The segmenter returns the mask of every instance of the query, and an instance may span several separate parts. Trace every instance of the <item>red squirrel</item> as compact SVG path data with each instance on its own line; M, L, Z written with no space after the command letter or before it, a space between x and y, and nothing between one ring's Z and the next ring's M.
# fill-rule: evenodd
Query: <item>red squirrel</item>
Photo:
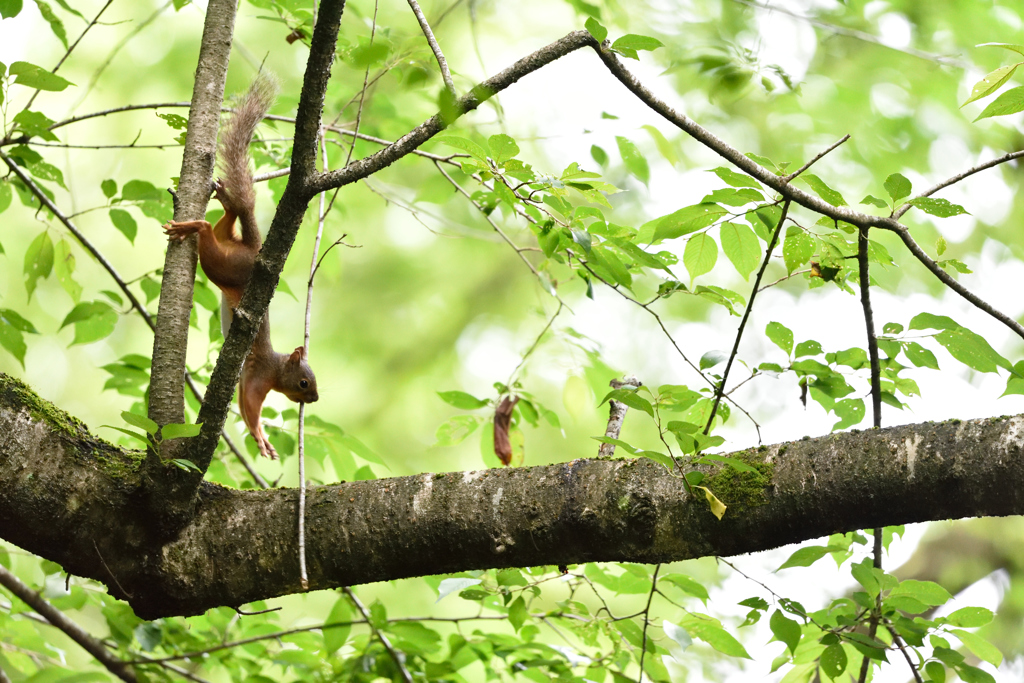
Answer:
M222 292L222 330L226 337L231 321L231 312L238 306L262 243L255 217L255 195L249 147L255 129L273 103L277 88L276 82L262 73L254 81L226 124L220 136L219 149L221 178L215 184L215 196L224 207L224 214L213 228L206 220L168 222L163 228L171 239L182 240L189 234L197 233L200 264L207 276ZM263 402L271 389L284 393L291 401L309 403L318 401L316 378L306 360L306 350L302 345L289 354L275 352L270 344L269 313L262 320L257 336L243 366L239 383L239 405L242 416L262 455L277 459L277 454L263 430L260 418ZM240 235L236 227L236 218L241 227Z

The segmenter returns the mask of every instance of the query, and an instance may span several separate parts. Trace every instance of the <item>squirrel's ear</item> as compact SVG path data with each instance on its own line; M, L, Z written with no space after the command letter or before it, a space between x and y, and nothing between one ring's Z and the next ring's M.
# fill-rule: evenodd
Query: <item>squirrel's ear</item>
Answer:
M289 361L295 362L306 359L306 350L304 346L300 346L295 349L289 357Z

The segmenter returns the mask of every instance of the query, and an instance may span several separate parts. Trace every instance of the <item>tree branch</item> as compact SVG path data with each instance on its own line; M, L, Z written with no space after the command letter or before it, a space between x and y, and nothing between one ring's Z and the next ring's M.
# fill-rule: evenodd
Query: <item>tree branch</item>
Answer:
M457 93L446 60L426 18L416 0L407 0L434 55L439 67L446 88L453 101L457 98Z
M926 424L836 434L729 454L757 467L759 475L702 467L707 485L730 509L721 522L712 515L702 496L690 498L680 479L650 460L579 460L550 466L413 476L312 487L309 494L308 525L309 584L312 590L463 570L606 561L657 563L714 555L726 556L757 551L838 532L939 519L1024 514L1024 416ZM139 511L138 491L144 490L139 454L118 449L91 436L85 427L14 380L0 374L0 433L9 435L0 451L0 537L61 565L70 573L103 581L113 595L126 599L141 618L196 614L218 605L239 605L299 591L295 490L236 491L203 482L191 521L170 541L152 532L158 521ZM22 486L26 472L33 473L33 486Z
M36 612L78 644L118 678L129 683L134 683L137 679L133 670L124 662L115 656L97 639L92 636L77 624L48 602L38 593L25 584L6 568L0 565L0 584L28 605Z

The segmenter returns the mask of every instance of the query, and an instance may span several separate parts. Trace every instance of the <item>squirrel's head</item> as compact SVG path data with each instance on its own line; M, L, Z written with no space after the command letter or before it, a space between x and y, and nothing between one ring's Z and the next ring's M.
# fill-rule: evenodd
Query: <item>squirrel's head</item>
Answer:
M309 403L315 402L319 399L315 375L306 360L306 349L300 345L287 358L282 376L281 391L293 402Z

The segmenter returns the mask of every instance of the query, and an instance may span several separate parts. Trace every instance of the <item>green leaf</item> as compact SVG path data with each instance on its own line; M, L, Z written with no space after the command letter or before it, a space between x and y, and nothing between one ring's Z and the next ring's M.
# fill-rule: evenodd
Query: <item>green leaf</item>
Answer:
M628 389L617 389L609 392L599 404L599 406L610 400L615 400L629 407L643 411L653 417L654 413L651 403L646 399L638 395L634 390Z
M840 421L834 424L831 431L835 431L839 429L844 429L860 423L863 419L865 415L865 406L862 399L844 399L836 402L833 408L833 412L840 418Z
M955 626L969 628L981 627L991 622L995 616L990 610L980 607L969 606L957 610L950 614L946 618L946 623Z
M161 435L162 439L171 439L197 436L200 432L202 424L188 424L172 423L164 426L161 431Z
M653 239L649 242L658 242L663 240L677 238L713 224L722 216L727 213L726 209L716 204L703 203L686 207L652 222L654 226Z
M720 228L720 237L723 250L740 275L747 280L753 271L760 263L761 253L759 241L751 228L744 224L729 222L724 222Z
M792 567L806 567L810 566L826 555L837 549L825 546L806 546L800 548L793 553L776 571Z
M628 50L635 51L639 50L652 51L664 46L660 40L652 37L635 34L626 34L614 41L611 47L615 50Z
M701 358L699 362L699 366L702 371L713 367L726 360L728 356L724 352L717 350L712 350L705 353Z
M761 190L762 186L758 181L743 173L740 173L725 167L718 167L712 171L722 180L732 187L741 188L751 188Z
M151 443L145 435L139 434L126 429L109 425L100 425L101 427L113 429L122 433L142 443L145 449L151 445Z
M136 222L132 216L124 209L112 208L109 212L109 217L114 226L133 244L138 230Z
M686 575L680 574L670 574L662 577L659 581L668 582L690 595L696 597L706 604L709 597L707 589L700 583L694 579Z
M925 664L924 668L925 672L929 678L931 683L945 683L946 679L945 667L940 663L936 661L930 661Z
M867 195L862 199L860 203L862 204L875 206L881 209L888 209L889 205L886 201L876 197L872 195Z
M993 93L1011 78L1020 63L1000 67L989 73L981 80L974 85L971 95L960 107L985 97Z
M694 236L688 240L684 252L684 264L690 276L692 286L692 280L699 276L711 271L716 263L718 254L718 248L713 238L705 232Z
M962 214L969 214L962 206L954 204L943 198L923 197L911 199L908 203L924 211L929 214L939 217L949 217Z
M329 614L322 630L325 651L325 655L330 656L344 645L351 630L351 625L329 627L329 625L352 621L352 611L347 597L341 595L336 601Z
M662 155L670 164L675 165L678 163L679 159L675 149L672 144L659 129L651 125L647 124L640 127L649 133L654 141L659 151Z
M801 628L798 622L789 618L780 610L776 609L771 616L769 623L772 632L776 639L786 644L790 652L794 654L801 637Z
M957 360L971 368L980 372L996 372L996 368L1000 367L1012 371L1012 365L993 349L983 337L963 328L953 330L945 330L935 335L935 339Z
M23 5L22 0L0 0L0 19L12 18L18 15L21 10ZM0 69L0 78L3 74L2 69Z
M112 179L106 179L101 182L101 190L106 198L109 199L116 195L117 191L117 183Z
M75 325L75 336L72 345L94 342L109 336L113 332L118 319L117 312L104 302L98 301L84 302L76 305L66 317L60 327L62 329L71 323Z
M52 271L54 259L54 246L48 233L44 231L33 240L26 251L24 263L24 269L26 289L30 301L39 279L48 277Z
M730 656L752 659L740 643L730 634L707 617L701 617L700 615L692 614L680 624L690 635L706 642L717 651Z
M611 444L621 448L631 454L638 454L639 450L628 443L622 440L609 437L605 437L591 437L592 439L597 440L601 443Z
M585 23L585 27L586 29L598 43L603 43L607 37L608 33L607 29L593 17L588 17Z
M488 143L494 162L500 165L513 158L520 153L520 149L513 138L504 134L497 134L489 137Z
M890 592L889 596L905 595L916 599L929 606L939 606L944 604L953 597L944 587L932 581L910 580L903 580Z
M591 145L591 156L594 160L597 163L601 166L607 165L609 159L606 151L602 148L596 145Z
M32 111L24 110L15 115L14 120L20 129L30 136L37 136L49 141L56 141L59 139L49 129L55 122L41 113Z
M522 596L518 596L508 608L508 620L517 633L529 617L529 613Z
M616 140L619 151L627 170L638 179L646 185L649 183L650 172L647 160L632 141L622 136L616 136Z
M14 83L41 90L57 92L63 90L73 83L38 66L24 61L19 61L10 65L9 74L17 77Z
M997 647L981 636L975 633L958 629L954 629L949 631L962 642L972 652L981 659L997 667L1002 663L1003 656Z
M820 663L822 669L829 677L834 679L841 675L845 670L847 666L847 656L843 647L838 643L833 643L827 647L821 656Z
M22 317L19 313L13 310L0 308L0 321L10 325L19 331L34 334L39 334L38 331L31 322Z
M474 158L482 163L485 167L489 166L487 159L489 155L488 150L475 142L466 138L450 134L446 134L436 138L439 142L464 151Z
M845 206L847 203L840 193L832 189L822 180L817 176L813 174L804 174L798 177L812 189L817 195L830 204L834 206Z
M11 185L7 180L0 179L0 213L6 210L10 205L13 197L13 193Z
M925 367L938 370L939 368L935 355L930 351L917 342L909 342L904 347L904 352L908 359L917 367Z
M22 331L18 329L7 321L4 316L0 316L0 345L17 359L24 369L24 358L27 351L27 346L23 337Z
M813 356L821 354L823 350L819 342L812 340L807 340L798 344L797 345L794 353L794 357L799 358L805 356Z
M982 669L963 663L956 668L959 677L966 683L996 683L996 679L990 674Z
M1019 86L1005 91L985 108L974 120L974 122L991 117L1008 115L1017 113L1024 110L1024 86Z
M884 183L884 187L894 202L909 196L912 191L912 185L910 180L898 173L894 173L887 177Z
M202 472L196 464L190 460L177 458L167 461L171 464L184 471L193 471L201 473Z
M774 343L786 352L787 356L792 354L794 337L792 331L780 323L776 322L770 322L766 327L766 336Z
M466 410L471 410L483 407L489 403L485 400L479 399L465 392L459 391L447 391L445 392L437 392L438 396L447 403L459 409Z
M909 327L910 330L922 330L927 329L950 330L962 329L960 325L952 319L946 316L936 315L925 312L919 314L910 320Z
M54 273L64 289L76 304L79 302L83 287L73 278L76 262L69 243L62 238L55 246L54 255Z
M155 435L159 428L157 423L145 416L126 411L122 411L121 416L124 421L131 425L142 429L151 435Z
M788 272L791 273L810 260L814 253L815 248L814 239L799 227L789 226L783 244L783 256Z
M440 425L435 433L436 445L444 447L457 445L467 438L480 424L482 420L478 416L472 415L456 415Z
M67 50L68 44L66 30L63 23L50 6L42 0L35 0L37 6L42 17L46 20L54 34Z

